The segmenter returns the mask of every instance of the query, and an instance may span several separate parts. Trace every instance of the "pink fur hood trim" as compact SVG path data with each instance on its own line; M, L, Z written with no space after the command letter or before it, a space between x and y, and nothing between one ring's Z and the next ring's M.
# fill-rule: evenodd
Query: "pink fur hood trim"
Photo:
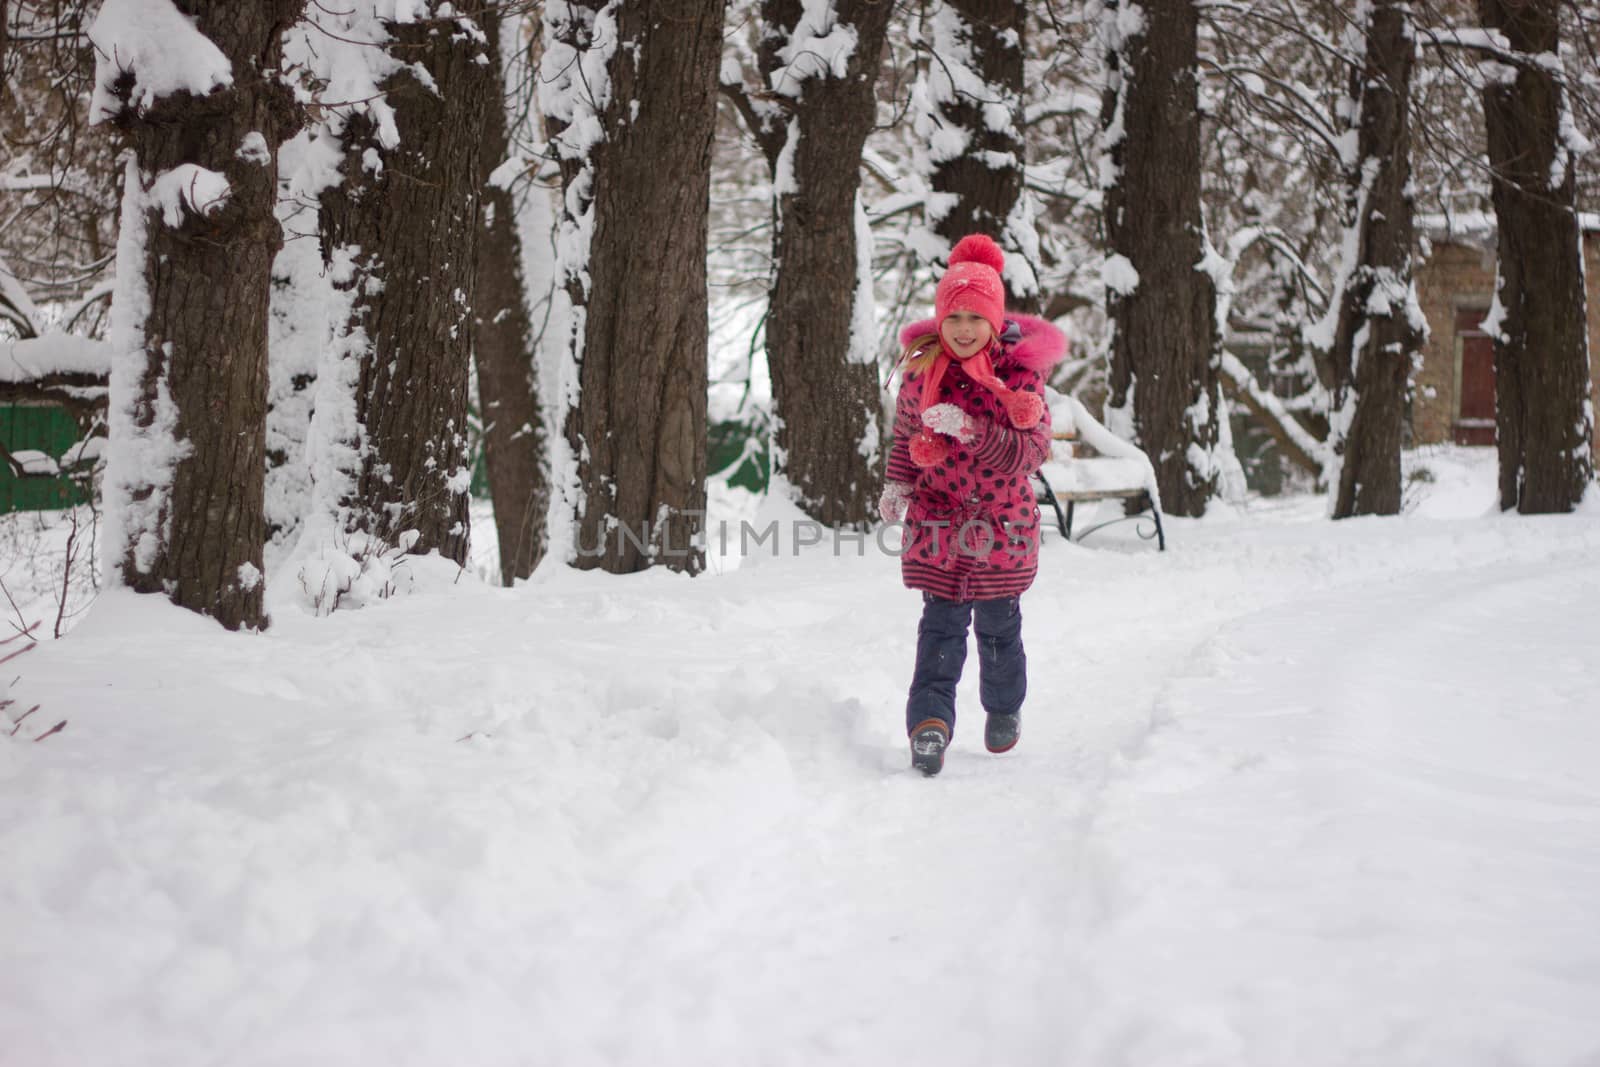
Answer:
M1068 340L1061 330L1047 320L1022 314L1008 313L1005 318L1016 323L1021 333L1021 339L1006 348L1006 359L1043 374L1066 357L1068 350ZM909 324L900 331L900 343L904 346L925 335L937 333L939 320L930 318Z

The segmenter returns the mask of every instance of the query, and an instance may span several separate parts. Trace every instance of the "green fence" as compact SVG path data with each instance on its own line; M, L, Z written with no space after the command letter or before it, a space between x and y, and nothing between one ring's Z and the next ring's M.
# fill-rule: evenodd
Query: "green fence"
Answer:
M58 459L78 442L79 428L74 418L64 408L49 406L0 406L0 441L11 454L30 451L43 452ZM18 511L62 509L87 500L87 485L68 476L40 476L16 477L8 463L0 462L0 514Z
M726 470L728 484L757 493L765 492L770 478L770 457L766 438L767 428L735 421L723 421L710 424L708 435L708 472L713 475Z

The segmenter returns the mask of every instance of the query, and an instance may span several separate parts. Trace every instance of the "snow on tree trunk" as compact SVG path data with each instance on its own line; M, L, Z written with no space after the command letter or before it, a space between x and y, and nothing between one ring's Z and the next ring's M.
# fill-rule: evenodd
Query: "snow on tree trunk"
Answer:
M553 489L565 494L575 521L570 543L562 546L576 567L626 573L657 565L694 574L703 570L708 336L706 264L712 138L725 0L668 3L664 0L553 0L544 7L545 41L540 96L561 162L566 197L557 257L571 305L569 351L559 390L566 443L554 463Z
M113 317L109 463L106 478L105 572L138 592L163 592L179 605L213 617L228 629L263 627L264 484L269 282L272 260L283 239L275 214L277 148L297 121L289 93L277 82L282 28L299 16L304 0L244 4L214 0L106 0L91 32L99 58L91 118L116 124L133 150L126 169Z
M332 333L331 313L341 304L330 291L316 238L317 216L314 199L303 199L294 181L284 181L284 174L298 172L306 136L304 131L284 144L279 154L278 217L287 239L272 266L269 337L269 390L265 513L268 539L267 568L270 577L282 554L293 547L313 498L314 487L306 452L313 418L318 369Z
M1478 0L1484 27L1501 35L1517 61L1514 68L1497 63L1483 94L1494 209L1497 217L1498 261L1495 302L1483 328L1495 338L1496 419L1501 507L1526 514L1570 512L1581 501L1593 477L1592 443L1594 428L1580 231L1575 208L1575 164L1579 141L1564 88L1552 71L1558 71L1559 0Z
M1034 224L1034 204L1024 185L1025 148L1020 129L1023 116L1024 46L1027 6L1023 0L933 0L924 11L920 28L930 56L911 93L911 115L917 142L913 164L931 189L926 216L932 233L921 238L919 251L927 262L942 261L954 243L967 234L980 232L995 238L1007 252L1004 276L1009 308L1037 314L1043 300L1038 281L1039 239Z
M503 100L502 11L490 5L480 16L487 39L495 93L487 103L481 159L484 203L478 247L474 348L486 467L498 539L501 580L508 587L517 578L527 578L543 556L549 495L548 475L544 465L545 432L538 406L533 337L523 281L522 254L515 201L508 183L493 179L493 173L511 154Z
M1345 103L1350 128L1345 141L1346 203L1346 230L1338 298L1329 310L1338 316L1330 355L1333 447L1340 453L1337 487L1332 513L1335 519L1363 514L1395 515L1400 512L1402 483L1400 457L1410 376L1428 332L1413 282L1412 253L1414 237L1411 185L1410 85L1416 42L1408 6L1403 0L1375 0L1358 4L1349 33L1351 54L1363 60L1351 71L1351 92Z
M436 10L413 4L413 22L383 22L382 49L391 65L378 83L387 109L354 113L343 124L343 181L321 195L321 229L327 261L352 302L341 358L356 365L337 369L333 376L354 389L352 413L356 434L342 443L354 464L341 507L344 530L374 536L380 544L418 553L434 550L461 564L467 558L470 473L466 460L467 402L485 114L498 102L482 33L472 20L451 14L451 4L439 3Z
M792 0L767 0L762 6L762 41L757 64L766 90L755 95L730 87L766 157L773 180L773 269L770 277L765 335L775 411L774 474L791 489L799 507L825 525L863 526L875 516L880 428L870 241L859 200L861 152L875 119L875 87L891 5L873 0L839 0L831 6Z
M1201 213L1200 126L1197 85L1197 13L1193 0L1148 0L1142 4L1107 0L1100 20L1107 79L1103 101L1100 176L1109 253L1104 274L1112 334L1108 426L1140 443L1155 465L1163 506L1171 515L1200 516L1215 491L1222 465L1218 458L1220 395L1217 361L1221 346L1216 324L1217 286Z

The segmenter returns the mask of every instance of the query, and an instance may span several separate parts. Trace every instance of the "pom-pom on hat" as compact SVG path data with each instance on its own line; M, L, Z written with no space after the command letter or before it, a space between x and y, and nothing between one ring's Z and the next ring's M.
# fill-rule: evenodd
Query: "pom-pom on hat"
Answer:
M972 234L961 239L955 246L948 259L948 269L936 287L935 318L939 324L953 311L976 312L988 321L997 337L1003 331L1005 294L1000 272L1004 265L1004 252L992 239L982 234Z

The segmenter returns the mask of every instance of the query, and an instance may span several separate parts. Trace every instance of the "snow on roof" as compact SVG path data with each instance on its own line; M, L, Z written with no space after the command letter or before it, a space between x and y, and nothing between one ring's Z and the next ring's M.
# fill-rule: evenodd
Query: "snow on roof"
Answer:
M1459 212L1419 213L1414 220L1417 230L1434 240L1458 240L1476 243L1492 241L1496 233L1496 218L1493 212L1477 211ZM1600 233L1600 213L1580 212L1578 216L1581 230L1587 234Z
M0 343L0 382L27 382L55 374L75 374L104 376L109 374L110 358L109 347L105 342L68 334L50 334L43 337Z

